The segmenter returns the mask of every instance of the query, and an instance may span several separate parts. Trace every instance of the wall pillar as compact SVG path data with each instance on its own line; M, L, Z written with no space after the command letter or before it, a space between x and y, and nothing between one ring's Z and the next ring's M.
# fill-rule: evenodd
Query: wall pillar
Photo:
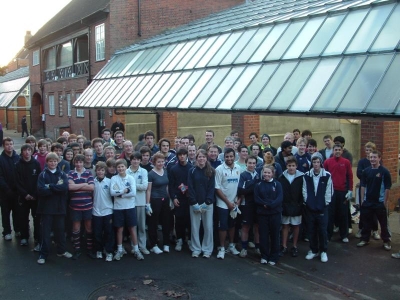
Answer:
M232 114L231 117L231 122L232 130L236 130L239 131L239 136L244 144L248 145L250 143L249 136L250 132L256 132L259 136L260 134L260 116L258 115L250 115Z
M157 144L159 139L164 138L170 140L171 144L171 148L174 147L174 139L177 135L178 131L178 113L176 112L160 112L159 115L159 125L158 123L160 136L156 136L158 140L156 142Z

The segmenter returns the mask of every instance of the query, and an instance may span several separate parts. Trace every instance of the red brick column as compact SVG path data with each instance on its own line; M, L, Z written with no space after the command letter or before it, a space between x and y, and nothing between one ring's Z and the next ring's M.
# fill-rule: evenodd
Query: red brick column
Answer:
M397 200L400 196L400 186L397 184L398 176L399 133L399 121L380 121L374 120L372 121L362 120L361 125L361 142L360 149L363 149L365 144L370 141L377 145L377 150L381 152L384 166L389 170L392 177L392 182L393 184L390 196L390 208L392 209L397 204Z
M232 130L237 130L239 131L239 135L243 142L247 145L249 144L249 134L252 132L256 132L259 136L260 132L260 119L259 115L250 115L232 114L231 117L231 126Z
M176 112L160 112L159 115L159 125L158 123L160 135L156 137L157 141L162 138L166 138L170 140L171 142L171 147L174 147L174 139L177 135L178 129L178 113Z

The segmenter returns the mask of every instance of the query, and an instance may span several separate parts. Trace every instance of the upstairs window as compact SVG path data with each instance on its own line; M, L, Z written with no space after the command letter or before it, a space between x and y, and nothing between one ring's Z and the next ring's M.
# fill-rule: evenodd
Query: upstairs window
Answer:
M55 115L55 110L54 95L50 95L48 96L49 106L49 115Z
M54 70L56 67L56 52L55 48L51 48L47 50L46 57L46 69L49 70Z
M96 61L104 60L105 58L105 29L104 24L101 24L95 27L95 35L96 53Z
M68 66L73 64L72 47L71 42L69 42L64 44L60 47L59 56L59 66Z
M32 65L35 66L40 64L39 55L39 50L35 50L37 51L33 51L32 58Z

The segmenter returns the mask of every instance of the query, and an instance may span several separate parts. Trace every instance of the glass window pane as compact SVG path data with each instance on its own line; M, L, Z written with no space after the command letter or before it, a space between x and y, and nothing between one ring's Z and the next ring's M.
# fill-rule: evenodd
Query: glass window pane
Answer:
M283 54L287 49L288 47L293 41L305 23L305 21L302 21L298 22L294 22L290 24L288 28L282 36L268 55L266 59L267 60L273 60L280 59Z
M191 88L184 98L182 102L179 104L179 108L186 108L190 107L192 103L197 97L204 87L209 81L213 77L214 73L216 73L217 69L210 69L212 70L207 70L201 73L201 77L198 78L193 84ZM191 77L190 80L192 79Z
M136 80L135 82L124 97L125 98L123 102L124 106L131 106L132 103L140 93L146 86L148 82L152 79L153 76L151 75L149 76L142 76L138 79L142 79L140 81ZM136 84L137 82L137 86Z
M172 98L170 103L166 106L169 107L174 108L179 106L183 99L186 101L190 101L189 96L189 94L192 95L191 98L192 101L194 97L193 95L195 95L191 93L194 85L198 82L199 78L203 75L204 71L202 70L198 70L198 71L183 73L186 75L187 73L190 77L186 80L184 82L182 86ZM191 103L187 103L186 106L187 106Z
M253 54L255 50L259 47L262 42L266 37L272 28L273 27L270 26L266 27L260 28L243 50L240 54L235 61L235 64L244 63L246 63Z
M257 30L258 29L251 29L253 30L248 30L244 31L242 35L231 49L227 55L226 55L221 64L224 65L228 64L232 64L233 62L236 58L246 46Z
M199 39L201 40L196 40L194 45L193 46L187 53L183 59L182 57L182 59L175 68L174 70L180 70L184 69L186 65L193 57L198 51L205 41L205 39Z
M146 56L147 56L148 52L147 52L143 50L141 52L140 50L136 56L135 56L134 60L135 60L133 64L131 64L131 67L126 72L126 76L132 75L135 71L137 74L138 70L137 69L138 67ZM117 57L122 60L123 60L122 57Z
M282 34L284 30L285 30L289 23L281 23L276 25L275 25L261 45L254 54L249 61L249 63L255 62L259 62L263 61L265 57L276 42Z
M148 62L153 60L159 48L157 47L155 48L147 49L146 52L148 53L147 56L142 58L140 64L139 63L136 69L131 75L135 75L141 73L142 69L148 64Z
M329 16L319 30L311 42L307 47L302 56L302 57L319 56L322 51L326 46L326 45L332 37L345 16L345 14L340 14L342 15Z
M96 99L96 103L97 107L101 102L109 102L110 99L111 101L112 95L113 93L117 93L122 87L123 86L119 84L123 83L121 78L115 78L117 79L109 80L111 83L112 84L108 85L107 90L103 90L105 91L100 95L100 97Z
M193 45L194 43L194 41L188 41L184 46L177 54L175 57L167 67L164 71L170 71L174 69L175 67L182 59L188 52Z
M156 74L151 77L151 78L143 88L140 93L139 92L135 98L134 98L132 103L129 105L135 107L139 106L139 105L148 94L153 92L154 88L153 88L157 83L159 81L163 74ZM151 76L147 76L145 77L149 77Z
M288 80L282 88L269 109L276 110L287 110L309 77L319 60L306 60L300 62Z
M165 69L168 65L179 53L185 44L186 43L178 43L172 52L167 56L157 69L156 72L161 72L165 70Z
M388 20L383 29L374 43L370 51L377 51L390 50L394 49L399 42L400 38L399 22L400 18L400 5L398 4L395 9L392 13Z
M181 73L172 73L170 77L167 80L161 87L157 93L153 98L150 103L148 103L147 107L158 107L158 103L162 100L166 93L174 86L177 79L179 78L180 74ZM160 82L158 82L157 85L160 85Z
M167 46L163 46L159 47L156 47L155 50L157 51L154 51L152 56L148 59L141 69L139 73L139 74L143 74L148 73L148 72L152 66L153 68L154 64L155 64L159 65L157 63L162 55L164 54L167 48Z
M163 49L161 54L158 58L153 64L154 65L149 66L147 73L154 73L174 49L176 45L174 44L172 45L167 45L162 47L162 49Z
M267 84L261 92L254 103L251 107L251 109L259 109L264 110L268 109L272 101L276 96L279 92L282 87L283 86L297 64L297 62L291 62L285 62L280 64L280 65L271 78Z
M126 54L125 63L128 62L121 71L118 76L125 76L128 71L136 61L138 58L138 52L133 52L135 53L131 53L127 55ZM119 55L118 58L120 57Z
M216 90L212 95L207 102L208 103L204 103L203 108L217 108L218 104L224 99L227 94L237 82L238 79L241 75L245 67L241 66L242 67L236 67L231 69L231 70L223 80Z
M235 32L231 34L224 34L224 39L218 39L216 43L213 45L212 49L216 51L208 51L214 53L214 55L211 60L208 64L208 66L215 66L219 65L221 61L226 55L240 37L242 33L243 32ZM200 62L200 65L204 64Z
M196 68L204 68L208 63L213 56L217 53L228 38L230 35L230 33L225 33L227 34L220 35L215 41L212 45L202 57L198 63L197 62Z
M204 42L204 44L199 49L198 51L188 63L186 66L186 69L193 69L199 61L209 50L209 49L217 39L217 37L219 41L219 38L223 39L227 37L225 36L213 36L209 38Z
M169 74L162 74L159 79L153 82L149 82L149 86L150 86L148 93L145 95L143 95L143 98L140 103L139 101L137 106L140 107L147 107L149 103L160 90L164 85L171 75L171 73L167 73ZM141 93L140 97L143 93Z
M284 59L298 58L303 51L305 47L310 41L310 40L315 34L318 29L321 25L325 18L325 16L321 17L320 17L309 19L309 20L296 38L296 40L292 43L290 47L285 54L283 58Z
M256 73L257 73L261 66L262 65L252 65L248 66L240 76L240 77L232 87L227 94L218 107L220 109L232 109L232 107L236 102L236 101L243 92L246 87L247 87L254 77ZM251 102L249 100L248 102L248 107Z
M213 77L208 81L207 85L203 85L204 87L199 94L198 92L196 97L194 102L190 105L190 108L201 108L208 100L212 94L218 87L221 83L222 81L230 70L230 68L225 68L221 69L218 69L215 73ZM180 108L183 108L181 103ZM195 85L198 86L198 84Z
M400 99L400 82L399 78L400 62L400 54L397 54L395 58L383 79L377 90L366 109L366 112L377 113L393 113Z
M121 98L125 95L128 90L130 86L132 86L137 78L138 77L126 77L122 79L121 87L118 91L117 90L113 96L109 99L110 103L114 103L111 106L123 104L121 102Z
M355 112L359 112L363 111L372 94L380 80L394 54L388 55L375 55L368 57L366 62L359 73L356 78L338 109L338 111Z
M365 52L369 49L371 44L385 22L389 14L393 8L395 4L393 3L390 5L385 5L373 7L349 46L344 53L352 53Z
M320 62L317 67L313 72L311 76L306 83L297 97L294 103L289 107L290 111L309 111L328 81L341 60L340 58L333 58L331 59L325 59Z
M324 52L323 55L330 55L341 54L346 47L349 42L360 25L367 13L369 9L358 10L350 11L333 38Z
M274 64L266 64L262 65L260 70L240 97L236 104L235 103L234 109L248 109L269 80L271 76L279 65L278 62Z
M326 86L314 107L312 111L335 111L339 103L345 94L357 73L361 67L367 56L353 56L351 57L345 57L340 64L338 68L335 72L333 76L329 81L327 86Z
M182 72L177 80L176 81L170 88L163 98L162 96L161 102L157 105L160 107L164 107L168 106L168 104L181 89L188 79L191 74L191 72Z

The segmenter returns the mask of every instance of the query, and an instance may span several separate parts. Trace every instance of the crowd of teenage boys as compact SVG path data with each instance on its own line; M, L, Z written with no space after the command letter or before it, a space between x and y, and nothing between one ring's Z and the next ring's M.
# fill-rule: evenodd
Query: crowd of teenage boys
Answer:
M269 134L263 134L259 140L257 132L249 134L250 145L246 146L235 131L225 138L223 148L215 144L213 130L205 130L205 144L196 145L194 135L175 138L173 149L169 140L162 137L156 145L154 133L150 130L140 135L137 144L125 139L120 127L114 132L104 128L102 137L87 141L86 137L65 132L55 141L28 136L17 155L12 138L5 137L2 142L4 149L0 157L0 191L3 237L7 241L12 240L12 227L22 246L28 246L30 234L30 215L33 222L34 251L39 253L38 263L44 265L54 242L58 257L77 259L82 255L82 247L92 259L119 260L127 253L122 241L129 239L130 245L129 252L139 260L144 260L144 255L168 253L172 242L176 251L181 251L187 244L194 258L201 256L209 258L216 247L217 259L223 259L226 252L245 258L250 247L260 256L262 264L275 265L283 255L299 256L298 239L308 240L310 249L304 258L309 260L318 257L323 262L327 262L328 242L333 239L334 232L338 232L342 243L347 243L352 232L350 208L353 192L352 154L344 148L345 139L339 135L333 139L329 134L323 137L324 148L319 150L310 130L287 132L278 148L273 147ZM387 221L387 203L391 186L391 175L381 162L381 155L373 142L365 144L365 157L358 162L357 176L360 180L359 197L361 206L359 229L355 236L360 239L358 247L366 246L371 238L382 239L384 250L391 250L391 236ZM66 251L66 240L72 241L73 253ZM395 258L400 258L400 252L391 254ZM162 240L158 234L159 228L162 232ZM294 244L289 250L288 242Z

